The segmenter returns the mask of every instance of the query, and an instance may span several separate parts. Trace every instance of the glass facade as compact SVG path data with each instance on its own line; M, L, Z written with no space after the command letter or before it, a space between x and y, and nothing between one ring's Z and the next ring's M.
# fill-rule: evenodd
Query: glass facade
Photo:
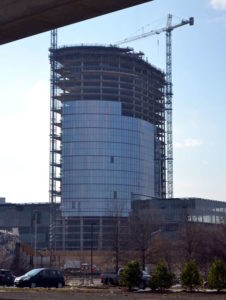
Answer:
M210 225L211 224L226 224L226 202L206 199L194 198L174 198L172 199L167 199L145 200L139 199L132 201L132 211L143 210L152 210L152 215L155 214L157 220L160 221L161 227L164 233L173 231L176 232L182 225L185 221L196 222ZM90 249L91 241L91 225L93 225L93 249L112 249L112 241L115 241L114 233L115 231L115 218L89 217L76 217L62 218L60 208L60 204L55 204L54 208L57 217L56 248L60 250ZM10 231L14 228L18 228L20 240L24 243L34 247L35 243L35 218L37 215L37 249L46 249L49 244L50 203L22 204L6 203L0 205L0 230L6 230ZM127 233L128 229L127 218L120 218L120 222L121 234Z
M157 155L160 151L160 145L156 141L156 130L155 125L140 119L122 115L122 103L111 101L85 100L87 101L64 101L62 105L62 190L61 206L63 216L112 216L119 214L122 216L127 216L131 208L131 202L133 195L146 195L152 197L156 197L156 187L161 186L161 173L154 170L161 169L156 160Z
M54 95L51 124L54 129L51 136L52 141L51 145L53 149L51 152L55 158L51 165L52 183L51 195L62 201L62 207L66 216L72 208L72 217L77 209L77 215L83 215L84 209L80 204L85 202L78 200L81 193L77 186L89 187L90 193L101 194L101 200L97 197L97 202L106 199L125 199L118 203L123 203L121 210L128 212L130 204L128 194L132 191L145 193L164 199L166 195L165 116L165 74L144 59L144 54L140 52L136 53L130 48L120 48L113 46L80 45L82 46L65 46L55 49L50 49L50 58L54 63L55 68ZM147 152L151 153L150 160L155 160L148 178L144 176L142 163L146 161ZM148 127L152 128L155 137L150 150L148 144L151 139ZM99 215L98 211L107 209L104 204L95 207L94 216ZM134 186L134 190L125 191L120 189L121 185ZM91 112L86 112L85 100L91 108ZM102 105L94 102L97 101L108 102ZM90 200L90 196L87 196L87 208ZM141 164L137 162L136 157L140 157ZM108 192L100 191L105 187ZM145 143L145 147L141 146L140 142ZM80 113L77 112L81 104ZM73 195L75 189L78 194ZM90 214L87 210L84 214ZM69 160L70 155L74 157ZM52 184L55 179L56 184Z

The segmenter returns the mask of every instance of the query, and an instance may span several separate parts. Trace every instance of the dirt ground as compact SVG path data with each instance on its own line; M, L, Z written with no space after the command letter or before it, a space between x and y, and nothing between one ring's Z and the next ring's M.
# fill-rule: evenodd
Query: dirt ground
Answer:
M226 299L226 294L206 293L186 293L182 292L178 293L171 293L161 294L153 293L148 291L142 292L129 292L118 289L113 288L99 289L91 288L73 289L69 288L59 289L33 289L5 288L0 288L0 299L11 300L65 300L102 300L106 299L113 300L137 299L144 300L148 299L151 300L204 300L221 300Z

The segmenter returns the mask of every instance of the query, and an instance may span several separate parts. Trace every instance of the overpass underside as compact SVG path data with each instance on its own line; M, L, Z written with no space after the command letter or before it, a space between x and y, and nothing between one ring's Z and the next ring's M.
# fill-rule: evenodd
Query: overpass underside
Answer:
M102 15L129 7L147 2L150 2L147 0L4 0L0 2L0 45L53 29Z

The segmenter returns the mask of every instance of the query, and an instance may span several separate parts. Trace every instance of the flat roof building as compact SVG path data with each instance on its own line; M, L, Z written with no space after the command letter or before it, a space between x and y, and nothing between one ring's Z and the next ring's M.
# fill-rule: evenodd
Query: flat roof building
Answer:
M4 204L5 202L5 198L4 197L0 197L0 204Z
M226 224L226 202L196 198L174 198L169 200L163 199L141 200L142 201L133 200L132 207L135 211L142 210L147 211L151 209L164 232L175 232L181 227L184 222L191 222L207 224ZM77 218L61 218L60 204L55 204L55 208L57 217L56 244L56 249L61 250L90 250L90 241L91 243L90 228L93 223L93 249L107 249L111 248L112 238L111 234L113 223L111 218L102 218L100 223L100 218L91 217L81 218L82 222ZM0 230L6 230L10 231L14 228L18 229L19 237L21 241L34 247L35 239L35 220L37 220L37 249L46 249L49 247L50 203L38 203L20 204L6 203L0 205ZM127 218L123 218L123 226L127 226Z

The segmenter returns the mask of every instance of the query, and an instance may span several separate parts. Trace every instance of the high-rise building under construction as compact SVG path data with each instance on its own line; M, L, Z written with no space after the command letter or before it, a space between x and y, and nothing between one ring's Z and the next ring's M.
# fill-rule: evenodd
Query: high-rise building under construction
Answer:
M86 46L82 45L51 49L50 58L54 67L54 78L52 78L52 89L51 124L52 128L51 143L52 147L51 174L52 181L51 192L54 197L61 196L61 209L63 217L98 217L103 218L116 215L128 216L133 200L145 198L165 198L165 108L164 97L165 77L164 73L143 59L143 53L135 53L131 48L120 48L113 46Z

